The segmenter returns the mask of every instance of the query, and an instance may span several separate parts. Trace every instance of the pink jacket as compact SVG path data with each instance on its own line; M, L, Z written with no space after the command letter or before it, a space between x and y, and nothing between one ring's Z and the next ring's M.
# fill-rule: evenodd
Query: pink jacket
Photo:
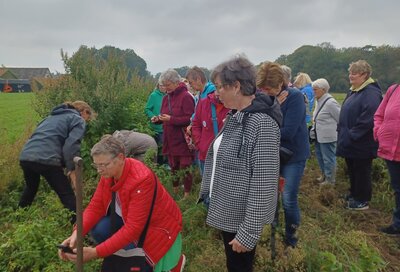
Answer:
M112 191L117 191L121 205L122 216L124 224L117 232L108 239L96 246L96 250L99 257L106 257L123 248L133 242L136 244L143 229L149 213L154 192L154 176L150 169L141 162L135 159L126 158L122 177L113 184L112 178L101 178L96 190L89 204L85 210L83 216L83 229L84 235L90 231L98 221L106 215L112 198ZM182 228L182 217L181 212L178 206L158 180L157 183L157 194L153 211L144 245L144 250L148 259L151 264L155 264L165 255L172 245Z
M192 122L192 137L197 149L199 150L199 160L205 160L208 149L215 136L213 126L211 104L214 104L216 107L216 114L218 127L218 131L220 131L223 125L223 121L230 109L225 108L215 97L214 93L210 93L206 98L200 100L196 108L196 112L194 118Z
M389 160L400 161L400 87L399 85L395 91L396 84L389 87L384 97L382 102L376 112L374 116L374 138L379 144L378 153L377 151L378 156L384 159Z

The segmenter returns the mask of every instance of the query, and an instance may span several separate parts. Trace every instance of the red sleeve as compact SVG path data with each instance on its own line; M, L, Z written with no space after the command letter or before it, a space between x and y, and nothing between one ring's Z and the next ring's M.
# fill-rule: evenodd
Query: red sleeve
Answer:
M154 182L153 175L150 175L151 171L142 181L138 181L140 184L132 188L135 188L128 192L128 195L123 198L120 198L121 202L127 202L121 204L123 210L125 206L127 210L127 215L124 219L124 225L115 234L105 241L97 246L96 249L99 257L105 257L110 255L122 248L126 247L129 243L133 242L137 243L138 240L148 217L154 192Z
M100 219L106 215L108 207L105 207L103 200L105 194L110 194L110 192L106 192L104 188L106 187L105 180L104 178L101 178L99 183L93 196L85 210L83 214L83 235L85 235L98 223Z

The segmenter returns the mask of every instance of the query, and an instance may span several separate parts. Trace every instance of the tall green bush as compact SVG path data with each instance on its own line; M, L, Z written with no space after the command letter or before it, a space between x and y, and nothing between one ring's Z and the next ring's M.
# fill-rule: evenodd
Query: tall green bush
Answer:
M71 57L66 54L62 53L63 60L66 68L67 74L45 83L43 89L36 91L36 97L34 105L36 111L43 118L48 115L52 108L57 105L66 101L83 100L90 104L97 114L97 119L88 123L86 134L82 146L82 156L87 159L91 147L95 143L105 134L112 133L116 130L125 129L133 129L150 134L152 133L148 124L148 121L144 113L144 108L146 103L147 97L154 86L154 80L151 78L142 78L127 68L122 58L109 53L108 59L98 59L88 52L84 50L80 50Z

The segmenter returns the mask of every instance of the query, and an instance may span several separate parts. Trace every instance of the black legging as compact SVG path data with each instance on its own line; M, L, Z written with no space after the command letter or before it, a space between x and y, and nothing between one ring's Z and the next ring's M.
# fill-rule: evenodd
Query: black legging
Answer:
M64 207L68 209L74 213L71 219L71 223L74 223L76 220L76 201L74 192L68 179L65 175L62 167L58 166L45 165L38 163L25 161L21 161L20 165L23 171L26 185L20 200L19 205L21 207L25 207L31 205L37 193L40 181L40 176L44 176L46 180L52 189L56 192L62 203Z

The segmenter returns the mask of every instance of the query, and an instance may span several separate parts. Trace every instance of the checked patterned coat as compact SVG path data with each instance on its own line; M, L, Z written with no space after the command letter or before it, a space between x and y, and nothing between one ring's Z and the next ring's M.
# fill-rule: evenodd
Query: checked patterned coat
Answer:
M254 249L260 237L264 225L273 221L277 200L277 192L279 172L279 157L280 135L279 127L276 121L267 114L258 112L245 114L245 110L235 113L229 112L223 128L217 137L222 134L222 140L218 150L212 191L206 223L220 230L237 234L236 239L244 246L249 249ZM200 194L202 199L209 194L213 163L213 142L209 148L205 164L205 171L203 176ZM245 127L243 125L243 116L247 115Z

